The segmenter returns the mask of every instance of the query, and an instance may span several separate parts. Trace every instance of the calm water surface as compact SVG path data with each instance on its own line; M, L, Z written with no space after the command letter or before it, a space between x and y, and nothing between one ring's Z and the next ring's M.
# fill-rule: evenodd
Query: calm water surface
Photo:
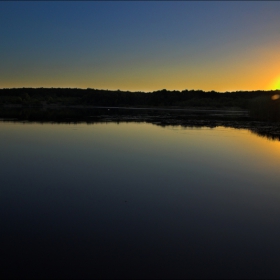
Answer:
M228 277L280 278L280 142L262 138L248 131L219 127L214 129L202 128L161 127L146 123L70 124L48 124L0 122L0 201L2 273L0 277L83 278L155 278Z

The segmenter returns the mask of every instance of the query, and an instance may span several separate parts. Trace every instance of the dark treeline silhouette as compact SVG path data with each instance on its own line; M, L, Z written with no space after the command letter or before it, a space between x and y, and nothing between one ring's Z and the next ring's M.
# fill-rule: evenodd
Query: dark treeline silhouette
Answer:
M277 95L275 100L269 96L265 95L262 95L252 99L249 103L249 110L250 116L253 120L254 119L269 121L280 121L280 100L279 95Z
M102 90L94 89L60 88L16 88L12 89L0 89L0 104L44 105L45 104L82 105L101 106L179 106L186 107L190 106L205 107L232 107L249 108L249 101L260 96L266 96L270 97L276 94L280 94L280 90L274 91L245 91L227 92L221 93L213 91L207 92L200 90L169 91L165 89L151 92L138 92Z
M214 108L239 108L249 110L252 118L271 121L276 120L280 120L280 99L274 100L271 98L276 95L280 95L280 90L268 91L246 91L226 92L222 93L213 91L207 92L200 90L169 91L164 89L152 92L138 92L102 90L94 89L60 88L15 88L11 89L0 89L0 106L9 106L32 107L55 106L91 106L132 107L160 107L164 108L168 107L187 108L193 107Z

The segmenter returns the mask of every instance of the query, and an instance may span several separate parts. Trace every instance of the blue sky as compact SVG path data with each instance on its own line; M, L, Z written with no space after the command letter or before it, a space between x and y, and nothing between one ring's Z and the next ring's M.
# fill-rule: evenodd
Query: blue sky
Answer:
M149 91L163 88L172 89L197 89L222 91L244 89L269 89L274 87L280 77L280 58L279 54L280 44L280 2L220 2L180 2L35 2L27 2L0 2L0 34L1 40L0 51L0 87L63 87L100 88Z

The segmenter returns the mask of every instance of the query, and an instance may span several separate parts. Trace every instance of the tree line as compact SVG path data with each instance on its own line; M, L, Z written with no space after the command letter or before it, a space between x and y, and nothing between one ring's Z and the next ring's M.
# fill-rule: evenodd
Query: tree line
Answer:
M280 90L262 91L246 91L224 92L193 90L172 91L164 89L156 91L150 92L111 90L68 88L13 88L5 89L0 89L0 106L11 105L17 105L25 107L38 107L50 105L56 105L71 106L75 105L88 106L135 107L178 107L182 108L193 107L222 108L237 108L246 109L250 111L252 117L270 120L275 118L280 119L280 99L273 99L273 96L280 95Z
M261 96L270 97L276 94L280 94L280 90L272 91L246 91L226 92L222 93L214 91L207 92L200 90L196 90L170 91L165 89L151 92L137 92L90 89L64 88L13 88L11 89L0 89L0 104L42 105L47 104L76 105L109 106L159 106L198 107L233 107L248 108L250 100Z

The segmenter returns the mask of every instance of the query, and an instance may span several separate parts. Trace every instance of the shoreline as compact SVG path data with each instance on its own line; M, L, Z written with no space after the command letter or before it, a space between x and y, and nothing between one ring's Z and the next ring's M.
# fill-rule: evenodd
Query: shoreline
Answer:
M280 122L261 121L250 118L248 111L234 108L229 109L205 108L151 108L126 107L82 106L41 107L0 107L0 121L4 122L57 123L74 124L83 123L91 124L102 123L118 123L127 122L149 123L163 127L168 126L195 127L199 128L204 127L214 128L219 126L228 127L239 129L246 129L261 136L280 141Z
M173 106L150 107L144 106L146 107L135 106L131 107L127 106L105 106L83 105L73 105L51 104L37 105L35 106L31 105L13 104L3 104L5 105L0 105L0 109L3 108L34 108L38 108L57 109L62 108L85 109L117 109L140 110L157 110L180 111L229 111L246 112L249 110L239 108L237 107L224 107L218 108L214 107L190 106L189 107Z

